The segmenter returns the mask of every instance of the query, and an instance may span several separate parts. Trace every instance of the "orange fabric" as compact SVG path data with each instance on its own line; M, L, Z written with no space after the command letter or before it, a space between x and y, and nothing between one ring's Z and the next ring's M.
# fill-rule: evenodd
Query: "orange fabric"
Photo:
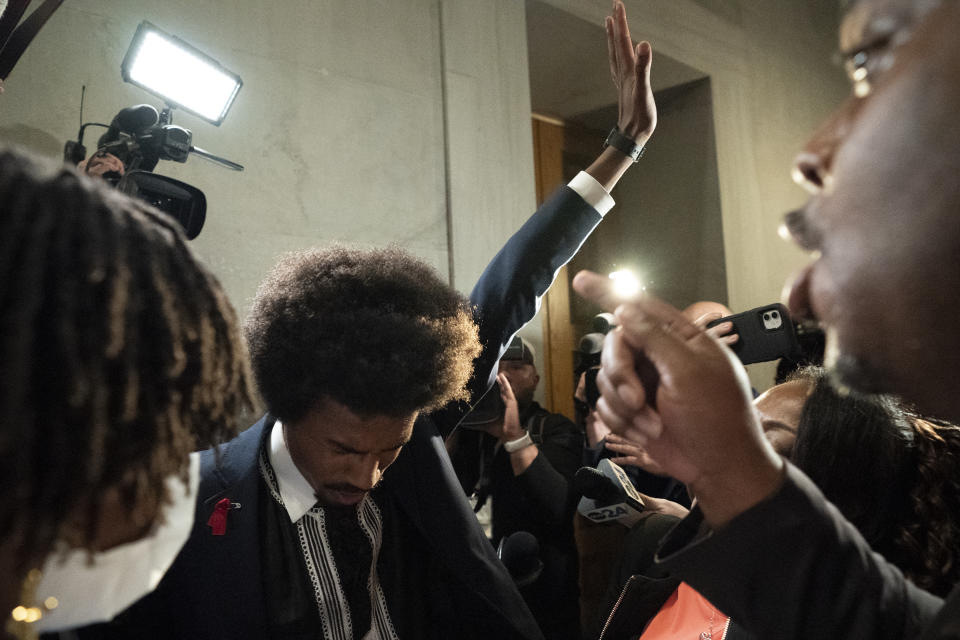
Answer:
M723 640L728 620L727 616L714 607L710 602L686 583L681 583L646 627L641 635L641 640L664 640L668 639L697 640L709 638L713 640Z

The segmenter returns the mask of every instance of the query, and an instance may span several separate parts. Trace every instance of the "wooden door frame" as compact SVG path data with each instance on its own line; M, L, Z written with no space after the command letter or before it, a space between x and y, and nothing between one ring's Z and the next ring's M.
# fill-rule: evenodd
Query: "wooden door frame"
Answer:
M543 333L543 357L544 369L541 373L546 408L553 412L562 414L572 419L575 415L573 396L574 391L573 368L574 336L570 318L569 283L568 269L565 265L558 273L553 284L546 295L541 309ZM563 155L565 143L565 126L562 121L533 113L532 120L534 151L534 163L537 205L541 205L554 190L564 183Z

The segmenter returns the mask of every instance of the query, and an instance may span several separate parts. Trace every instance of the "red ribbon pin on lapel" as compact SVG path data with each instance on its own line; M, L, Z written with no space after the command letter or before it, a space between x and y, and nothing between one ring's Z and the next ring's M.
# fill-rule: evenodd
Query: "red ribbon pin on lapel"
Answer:
M212 536L222 536L226 534L227 515L232 505L229 498L224 498L218 501L213 512L208 520L207 524L211 529Z

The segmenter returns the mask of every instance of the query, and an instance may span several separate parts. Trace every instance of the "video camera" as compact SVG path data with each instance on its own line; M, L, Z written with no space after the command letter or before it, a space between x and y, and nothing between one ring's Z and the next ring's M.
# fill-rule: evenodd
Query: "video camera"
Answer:
M162 124L156 109L149 105L143 104L121 110L113 120L108 130L98 141L98 152L110 153L119 158L130 171L137 170L152 171L160 159L185 163L192 143L192 132L184 128L171 124Z
M75 166L86 158L86 149L82 142L86 126L99 126L108 129L98 140L96 154L112 154L124 164L124 173L110 172L102 176L105 180L127 194L147 202L178 221L190 240L199 235L205 221L206 199L202 191L184 182L152 172L160 160L185 163L189 155L193 153L231 169L241 171L243 166L212 154L192 145L192 131L171 123L171 107L166 107L161 113L148 103L121 109L108 125L92 122L81 124L76 141L67 141L64 150L64 161Z
M575 354L576 359L574 372L577 380L583 374L585 387L585 400L581 401L575 398L575 405L579 418L590 410L594 409L599 396L596 380L601 358L601 354L605 335L617 326L615 316L610 313L600 313L593 317L591 324L591 332L582 336Z

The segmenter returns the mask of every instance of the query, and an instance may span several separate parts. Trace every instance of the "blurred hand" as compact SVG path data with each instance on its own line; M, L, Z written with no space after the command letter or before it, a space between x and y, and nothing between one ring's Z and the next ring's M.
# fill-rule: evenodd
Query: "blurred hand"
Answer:
M610 278L583 271L574 278L574 289L583 297L616 314L621 326L606 336L597 383L601 394L597 409L608 428L641 446L662 472L686 484L697 497L708 523L718 526L772 494L782 482L783 462L765 439L752 406L752 396L746 374L732 352L698 328L673 307L644 293L624 302L614 294Z
M586 417L584 428L587 439L588 446L595 447L603 440L611 434L610 430L603 422L595 410L591 410Z

